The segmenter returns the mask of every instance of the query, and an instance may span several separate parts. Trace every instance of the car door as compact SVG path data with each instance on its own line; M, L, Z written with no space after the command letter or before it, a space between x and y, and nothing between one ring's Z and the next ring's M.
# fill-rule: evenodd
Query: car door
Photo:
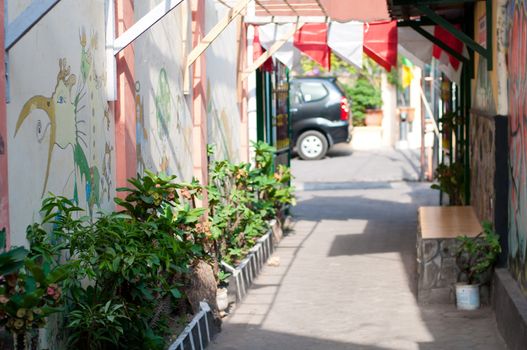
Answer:
M329 95L329 92L322 80L295 80L291 87L291 109L290 107L293 135L293 142L296 142L296 139L299 135L299 131L313 128L316 124L316 118L325 118L325 102Z

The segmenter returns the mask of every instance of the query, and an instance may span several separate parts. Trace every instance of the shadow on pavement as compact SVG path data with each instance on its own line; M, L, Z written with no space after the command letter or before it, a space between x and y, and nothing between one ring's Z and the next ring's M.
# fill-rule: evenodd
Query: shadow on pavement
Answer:
M323 339L315 336L304 336L273 331L265 330L257 326L253 327L249 327L242 325L229 325L229 341L230 345L225 345L221 338L225 335L221 332L218 337L213 341L212 349L217 350L298 350L383 350L394 349L391 347L384 347L367 345Z

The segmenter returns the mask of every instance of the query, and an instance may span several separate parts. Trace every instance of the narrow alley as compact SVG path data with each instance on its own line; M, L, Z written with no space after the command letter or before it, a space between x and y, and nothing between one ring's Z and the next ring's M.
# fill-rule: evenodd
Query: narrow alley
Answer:
M416 216L418 205L437 205L437 192L429 188L430 184L411 181L417 177L417 155L412 151L364 151L352 153L345 145L336 149L320 162L293 161L292 167L298 192L298 205L294 208L292 229L279 245L274 254L274 262L279 262L278 266L267 265L255 282L246 298L224 322L223 329L212 345L213 350L248 349L302 350L307 349L487 349L497 350L506 348L497 330L491 308L486 306L475 312L457 311L454 305L421 306L416 303Z

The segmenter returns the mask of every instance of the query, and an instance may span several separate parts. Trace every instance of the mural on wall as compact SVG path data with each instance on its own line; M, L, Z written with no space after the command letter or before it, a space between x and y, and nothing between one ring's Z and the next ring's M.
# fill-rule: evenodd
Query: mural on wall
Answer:
M144 152L144 148L149 139L147 130L145 124L144 107L144 103L143 98L141 94L141 85L139 81L136 81L135 86L135 101L136 123L136 147L137 169L138 174L144 174L144 170L148 168L146 164Z
M48 191L48 183L53 162L53 155L58 149L71 151L74 167L68 171L62 194L68 196L67 190L68 184L73 183L72 199L79 205L86 205L91 216L95 207L100 207L102 195L108 202L111 198L112 178L112 156L114 148L106 134L111 133L111 122L110 113L103 94L105 77L97 73L94 60L94 53L97 48L97 33L93 32L88 40L86 32L83 28L79 35L81 51L79 75L71 73L71 68L66 59L61 57L58 61L58 71L54 88L49 96L37 95L30 97L24 104L18 116L14 133L15 139L19 132L25 125L35 110L41 110L46 114L47 120L37 120L36 140L42 144L47 138L47 157L45 173L42 183L41 197L45 196ZM104 142L102 152L97 152L98 144ZM81 111L89 118L80 118Z
M527 60L527 0L522 0L510 1L507 15L509 19L508 54L508 89L509 119L509 149L510 155L509 162L510 172L509 207L509 266L513 274L517 279L523 291L527 293L527 268L526 264L527 246L527 87L525 83L527 76L526 64Z
M240 129L241 121L237 97L238 93L238 42L239 38L236 21L233 21L211 45L205 53L207 70L206 104L207 118L207 143L215 146L215 158L220 159L227 159L234 162L239 161L240 157L241 140L240 139L241 133ZM228 13L229 8L222 4L207 0L205 10L205 26L207 31L212 29L215 24Z
M137 172L144 173L145 168L169 174L174 174L181 178L188 178L188 172L185 168L181 155L177 153L175 143L181 143L183 147L183 153L190 155L191 150L190 139L191 129L189 116L185 113L184 98L179 95L173 96L170 86L168 74L166 68L161 68L157 77L157 81L154 85L152 96L154 108L149 110L150 114L155 115L155 119L149 119L145 113L145 103L142 95L140 82L136 81L136 142ZM151 152L154 145L157 152Z
M470 131L471 136L470 139L470 167L471 171L470 182L471 190L470 192L471 198L470 202L474 209L478 217L481 221L485 220L490 222L494 222L494 205L496 198L494 178L496 164L495 155L496 150L495 139L496 127L493 119L480 116L476 114L471 114Z
M158 136L162 146L162 154L160 163L158 165L160 171L166 173L168 169L169 160L167 154L167 147L169 140L169 127L171 120L171 115L172 103L169 83L165 68L162 68L159 73L157 90L155 92L154 99L156 112L157 130ZM178 175L181 176L181 169L176 158L176 162L178 170ZM181 127L178 122L177 128Z
M183 25L184 15L190 19L190 12L186 6L178 6L142 35L134 43L135 58L136 100L137 172L142 173L146 169L156 172L163 172L170 175L175 175L184 181L191 181L193 174L193 149L192 145L193 137L193 124L190 108L192 101L190 97L184 95L183 77L189 45L192 38L190 27ZM134 0L133 4L136 18L144 16L160 2L156 0Z
M231 124L224 107L219 111L211 92L210 81L207 81L207 94L208 98L207 102L208 130L208 143L213 144L215 148L215 157L219 159L226 159L232 161L236 159L236 156L233 149L233 138Z

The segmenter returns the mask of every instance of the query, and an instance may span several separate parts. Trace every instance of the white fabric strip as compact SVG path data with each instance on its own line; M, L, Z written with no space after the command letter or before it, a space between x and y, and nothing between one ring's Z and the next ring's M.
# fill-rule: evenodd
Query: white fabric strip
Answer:
M359 68L362 68L363 45L364 35L363 22L352 21L345 23L333 22L330 24L328 36L328 45L335 54L347 62L354 65Z

